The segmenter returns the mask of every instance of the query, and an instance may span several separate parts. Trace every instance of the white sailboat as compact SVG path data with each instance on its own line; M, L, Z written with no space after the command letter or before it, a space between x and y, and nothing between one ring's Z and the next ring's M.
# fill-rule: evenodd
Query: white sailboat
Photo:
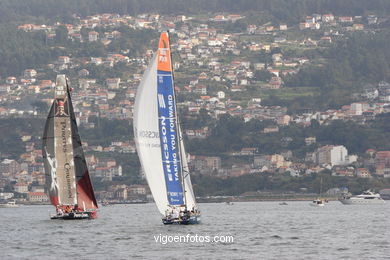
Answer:
M325 200L321 198L322 194L322 178L321 176L320 183L320 193L318 198L313 200L312 203L309 204L312 206L319 207L323 207L327 201L328 200Z
M158 51L152 59L148 67L138 88L134 109L134 132L138 155L141 163L142 168L146 176L149 186L158 209L163 216L163 224L194 224L200 222L200 214L192 188L189 171L180 125L178 121L170 51L169 42L169 37L167 32L162 32L160 38Z

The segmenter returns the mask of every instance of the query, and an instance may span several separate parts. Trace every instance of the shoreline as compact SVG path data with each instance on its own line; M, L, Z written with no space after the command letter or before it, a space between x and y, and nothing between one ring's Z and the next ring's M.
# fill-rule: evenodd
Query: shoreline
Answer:
M219 196L201 197L197 197L196 199L198 203L218 203L241 202L260 202L264 201L269 202L273 201L277 202L290 201L311 201L319 197L318 195L314 194L297 194L293 195L281 194L276 194L272 195L268 194L266 195L260 195L238 196ZM98 203L99 207L120 204L139 204L154 203L153 199L152 201L139 201L135 202L125 201L106 201L106 205L102 202ZM49 202L35 202L21 201L16 203L19 205L35 206L47 205L53 205ZM323 199L330 201L338 201L340 197L332 196L319 196Z

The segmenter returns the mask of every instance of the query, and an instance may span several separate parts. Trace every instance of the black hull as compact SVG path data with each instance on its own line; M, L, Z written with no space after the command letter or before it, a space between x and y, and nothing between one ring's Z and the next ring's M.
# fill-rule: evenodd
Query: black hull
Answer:
M72 213L68 213L61 215L54 215L50 216L51 219L55 219L70 220L77 220L88 219L92 219L96 218L96 212L79 212L75 213L71 212Z
M164 225L184 225L199 224L200 222L200 215L195 215L185 219L177 219L179 218L173 219L163 218L162 221Z

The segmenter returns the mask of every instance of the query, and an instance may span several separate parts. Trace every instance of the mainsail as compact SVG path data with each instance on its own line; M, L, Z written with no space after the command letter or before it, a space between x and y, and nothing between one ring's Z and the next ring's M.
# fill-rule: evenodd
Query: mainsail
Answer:
M93 210L97 208L97 204L84 155L80 137L78 133L77 125L70 94L65 75L58 75L56 80L55 97L46 121L43 137L43 154L46 177L46 185L51 202L55 206L76 206L84 211L89 210Z
M144 74L141 82L138 88L134 111L134 130L137 149L141 164L153 196L159 211L163 214L173 206L184 206L187 208L196 208L195 199L193 192L188 170L188 165L185 156L184 146L177 118L170 49L169 42L168 33L162 33L160 38L158 51L152 59L150 64Z

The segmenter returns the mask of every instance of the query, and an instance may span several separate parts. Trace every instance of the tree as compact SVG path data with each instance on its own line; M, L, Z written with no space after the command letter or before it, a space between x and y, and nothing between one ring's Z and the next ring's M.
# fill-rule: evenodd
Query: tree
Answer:
M257 81L262 81L266 82L270 80L272 78L273 74L266 70L259 70L261 71L256 71L254 76Z
M48 110L48 106L46 102L40 101L38 100L31 103L31 104L38 113L46 113Z
M68 39L68 32L67 28L63 25L61 25L56 28L55 33L56 34L55 39L56 43L62 45L67 45Z

